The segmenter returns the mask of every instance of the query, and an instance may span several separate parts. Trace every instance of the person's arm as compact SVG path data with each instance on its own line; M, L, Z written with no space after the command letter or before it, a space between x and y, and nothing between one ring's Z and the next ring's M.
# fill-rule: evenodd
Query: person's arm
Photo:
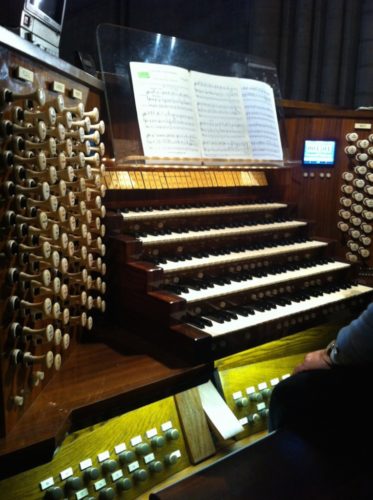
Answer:
M337 336L335 344L335 348L331 353L331 359L333 364L340 365L365 365L373 362L373 302L360 314L360 316L345 327L340 330Z
M304 361L294 369L294 373L307 370L322 369L329 369L334 365L348 366L349 365L365 365L369 363L373 363L373 302L361 313L359 317L340 330L334 343L329 345L327 348L309 353L305 357Z

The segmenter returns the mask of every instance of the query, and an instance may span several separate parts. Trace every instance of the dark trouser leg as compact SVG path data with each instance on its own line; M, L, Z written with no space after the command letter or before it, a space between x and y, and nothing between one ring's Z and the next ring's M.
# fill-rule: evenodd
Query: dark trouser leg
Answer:
M314 370L297 374L283 381L275 387L271 397L269 419L270 430L282 428L292 430L317 443L338 446L352 446L359 440L372 440L373 432L373 422L367 412L366 406L372 389L373 370L364 370L353 368L343 368L337 367L330 370Z

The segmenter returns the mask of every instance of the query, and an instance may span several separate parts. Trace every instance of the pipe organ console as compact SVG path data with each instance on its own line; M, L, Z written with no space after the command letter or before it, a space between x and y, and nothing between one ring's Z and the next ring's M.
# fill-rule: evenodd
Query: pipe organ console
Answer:
M345 308L357 304L370 294L370 288L354 283L350 264L333 259L329 240L310 236L310 223L297 215L294 205L282 197L280 176L286 177L290 173L277 169L251 172L252 177L260 176L262 182L247 186L237 183L233 189L229 188L224 179L208 189L197 189L191 182L170 196L167 190L135 189L126 200L109 199L109 206L117 208L117 214L109 214L107 220L111 229L110 248L116 276L111 282L116 287L110 304L115 304L113 314L123 308L127 311L126 320L142 325L143 332L158 338L170 349L176 349L193 359L207 360L216 359L280 337L319 322L320 316L327 318ZM153 173L154 178L172 176L166 166L164 171ZM152 174L145 165L143 172L148 176ZM212 170L208 175L223 174ZM133 178L133 172L127 170L128 177Z
M158 485L181 478L264 435L272 387L289 374L307 351L327 345L341 325L362 309L373 296L369 281L371 208L371 134L353 123L369 123L369 117L285 103L287 131L292 158L299 158L304 137L343 137L336 167L321 170L290 166L280 168L246 165L147 164L137 157L122 163L105 157L105 128L101 82L39 50L0 28L0 53L4 61L0 82L1 267L0 382L0 496L11 499L80 499L143 498ZM235 430L221 430L212 416L203 392L208 390L219 408L236 423ZM111 123L115 134L124 124ZM365 282L355 280L359 272Z

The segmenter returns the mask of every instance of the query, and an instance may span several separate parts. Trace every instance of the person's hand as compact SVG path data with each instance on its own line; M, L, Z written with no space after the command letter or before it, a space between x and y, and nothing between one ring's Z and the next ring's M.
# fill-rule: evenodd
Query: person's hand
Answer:
M331 362L328 354L326 349L322 349L308 353L305 357L303 362L295 367L293 374L298 373L303 371L321 369L331 369Z

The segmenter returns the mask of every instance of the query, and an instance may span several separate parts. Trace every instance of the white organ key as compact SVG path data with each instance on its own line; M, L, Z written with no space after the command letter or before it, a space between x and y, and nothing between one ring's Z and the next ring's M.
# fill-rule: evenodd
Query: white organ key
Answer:
M263 312L255 310L255 314L246 317L238 315L239 318L219 323L210 319L212 326L206 326L202 331L213 336L217 336L232 333L271 321L277 320L292 315L310 311L315 308L328 305L370 292L372 292L372 288L362 285L356 285L344 290L340 290L336 292L324 293L320 296L307 299L300 302L293 302L286 306L278 305L272 309Z
M152 244L163 244L175 242L218 237L223 236L230 236L243 235L255 233L260 233L270 231L293 229L306 226L307 222L294 220L292 221L277 222L265 224L245 225L239 227L225 227L220 229L202 230L194 230L190 229L188 232L184 233L171 232L170 234L151 235L143 236L138 238L144 246Z
M247 213L256 212L264 210L275 210L287 207L287 205L282 203L261 203L257 204L249 204L227 205L202 207L172 208L161 210L157 209L139 212L135 211L122 212L123 219L126 221L133 221L157 219L162 218L166 219L168 218L192 216L214 214Z
M260 277L256 277L240 282L233 282L229 284L221 285L215 285L209 289L191 290L189 292L178 294L181 298L183 298L189 303L201 300L205 300L229 294L252 290L260 287L279 284L287 281L314 276L326 272L336 271L350 267L350 264L339 262L331 262L333 263L320 264L307 268L290 271L288 270L278 274L271 275Z
M317 241L314 240L300 243L292 243L288 245L280 245L276 247L265 247L258 250L247 250L235 252L225 255L202 257L194 257L188 261L184 260L179 262L169 261L158 266L166 272L175 272L215 265L224 264L263 257L270 257L286 253L293 252L293 253L306 250L310 250L327 246L327 242Z

